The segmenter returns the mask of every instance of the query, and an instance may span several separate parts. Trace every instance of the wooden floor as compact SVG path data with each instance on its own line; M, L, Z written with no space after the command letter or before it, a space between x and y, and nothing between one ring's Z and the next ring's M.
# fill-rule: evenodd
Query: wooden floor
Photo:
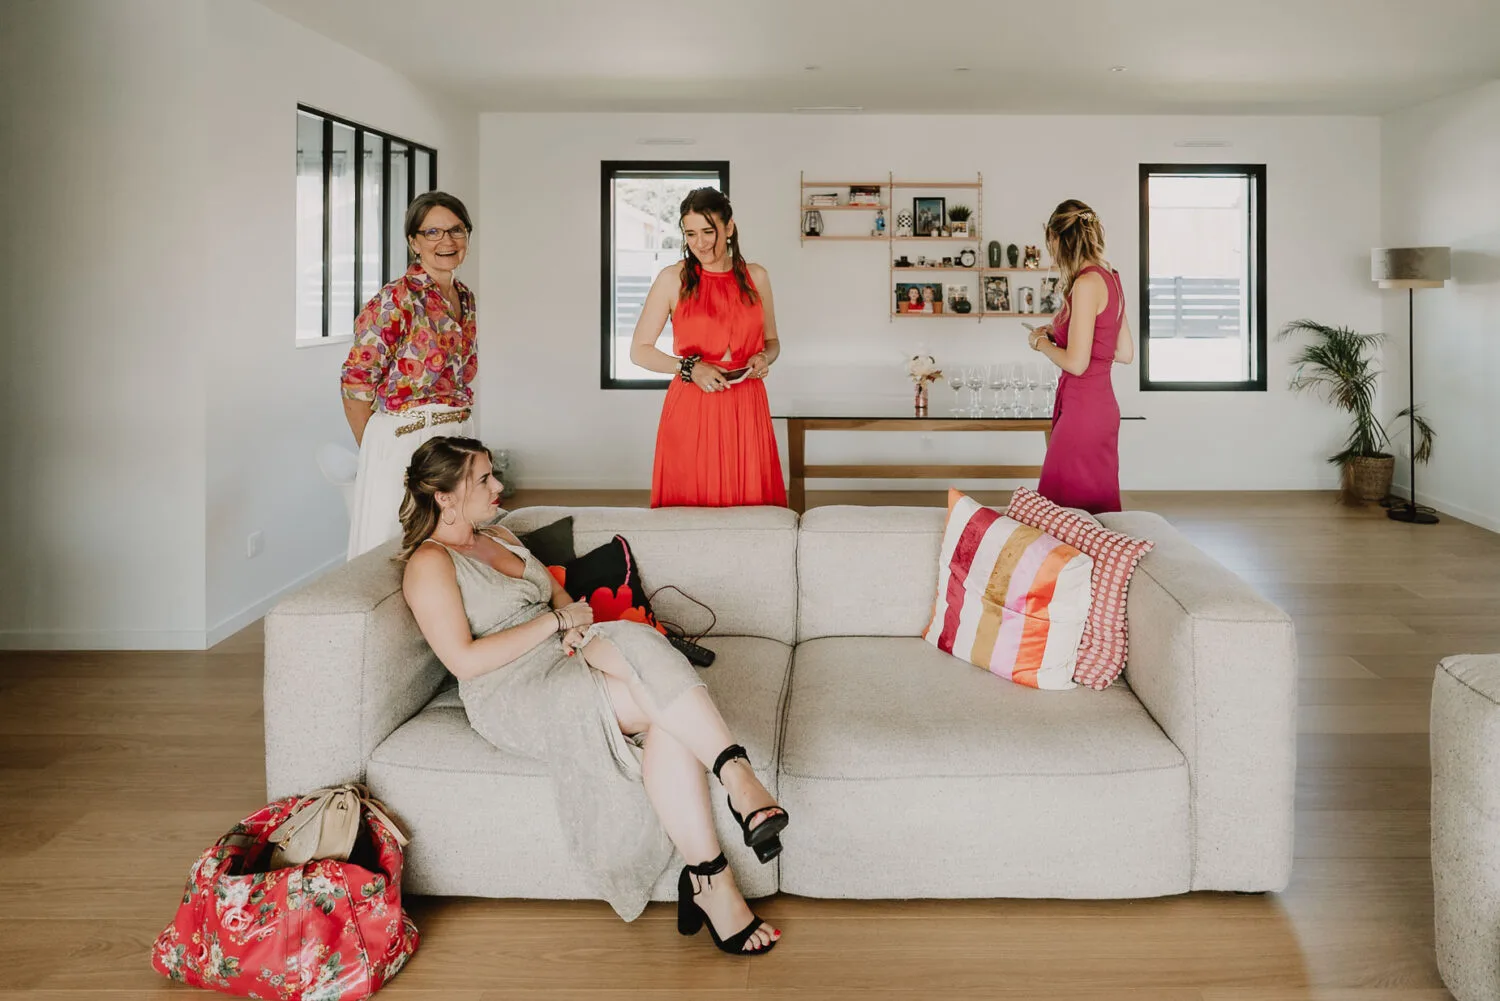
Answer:
M1198 895L1124 902L1035 901L847 902L778 897L759 905L787 936L773 955L745 961L721 956L704 937L681 939L664 904L627 926L602 903L419 899L410 905L424 936L421 950L382 996L440 999L853 999L986 998L1034 1001L1433 1001L1447 998L1434 965L1429 839L1428 708L1433 664L1446 653L1500 650L1500 536L1448 519L1433 528L1392 523L1379 508L1345 509L1324 493L1182 494L1129 495L1126 506L1160 511L1214 557L1246 577L1296 617L1302 656L1296 865L1291 888L1275 896ZM251 628L207 653L0 654L0 1001L184 998L190 993L157 978L148 965L150 943L174 911L188 867L202 847L263 801L259 628ZM645 494L532 493L506 503L641 504ZM921 494L811 494L810 502L944 503L937 491Z

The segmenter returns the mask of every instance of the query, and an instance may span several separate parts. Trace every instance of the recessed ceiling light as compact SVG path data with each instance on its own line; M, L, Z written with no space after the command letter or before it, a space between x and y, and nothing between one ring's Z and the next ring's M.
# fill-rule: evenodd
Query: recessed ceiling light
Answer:
M966 66L958 66L953 68L955 72L970 72L970 67Z
M816 71L820 69L820 66L816 65L811 64L803 66L806 71Z
M863 110L863 106L802 106L800 107L794 107L792 110L799 113L828 113L851 112L859 112Z
M1118 73L1125 72L1127 68L1123 65L1113 65L1109 67L1109 72Z

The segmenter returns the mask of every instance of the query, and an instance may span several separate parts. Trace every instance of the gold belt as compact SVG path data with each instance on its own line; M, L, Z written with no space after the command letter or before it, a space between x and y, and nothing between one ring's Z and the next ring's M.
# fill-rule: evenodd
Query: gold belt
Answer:
M470 409L434 412L419 411L413 415L413 420L396 428L394 434L399 437L412 432L420 430L430 425L434 426L465 421L470 417Z

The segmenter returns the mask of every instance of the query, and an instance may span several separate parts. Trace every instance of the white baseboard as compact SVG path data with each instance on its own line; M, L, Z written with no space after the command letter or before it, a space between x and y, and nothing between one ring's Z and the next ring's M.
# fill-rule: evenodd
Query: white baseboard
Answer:
M342 554L272 592L206 630L62 630L58 631L0 630L0 650L11 651L101 650L138 651L199 651L208 649L261 618L284 596L345 562L347 557Z
M114 651L188 651L205 649L203 631L199 630L72 630L56 631L0 630L0 650L13 651L57 651L61 650Z
M295 580L277 589L236 613L222 620L207 631L205 649L214 646L260 619L284 596L302 587L331 570L347 562L346 554L341 554Z
M1432 508L1437 512L1482 528L1500 534L1500 518L1484 514L1429 494L1424 491L1418 496L1418 503ZM1392 495L1404 499L1409 498L1410 491L1404 483L1392 486Z

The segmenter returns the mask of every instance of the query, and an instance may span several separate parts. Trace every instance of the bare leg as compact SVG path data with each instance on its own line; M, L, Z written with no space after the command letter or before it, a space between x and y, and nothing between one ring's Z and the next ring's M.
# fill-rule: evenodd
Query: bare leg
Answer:
M669 838L689 864L699 864L719 856L721 848L714 828L703 764L684 745L663 728L649 725L625 684L612 677L606 682L623 731L630 733L644 732L643 778L646 792ZM727 869L706 885L700 877L694 881L700 892L694 897L723 939L749 924L754 916L735 883L732 871ZM746 952L764 948L781 933L764 925L745 943Z
M589 665L607 675L611 680L625 685L633 702L654 727L664 729L689 750L704 768L710 768L720 752L735 742L719 711L704 687L698 686L687 691L667 707L658 707L618 649L603 638L595 638L581 651ZM721 780L733 804L742 816L749 817L757 811L775 806L775 801L744 759L736 759L720 769ZM767 812L760 815L751 826L757 826L773 814Z

